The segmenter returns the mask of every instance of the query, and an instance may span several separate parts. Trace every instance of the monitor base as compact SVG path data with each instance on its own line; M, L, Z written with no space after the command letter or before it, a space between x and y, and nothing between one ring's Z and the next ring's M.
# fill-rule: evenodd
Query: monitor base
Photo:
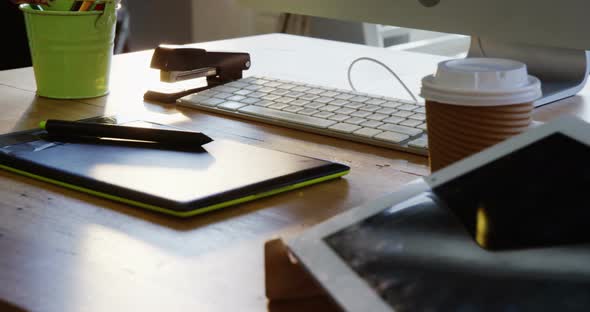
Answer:
M525 44L508 43L475 36L472 36L469 52L467 57L491 57L506 58L520 61L527 64L528 70L530 74L535 76L541 80L542 84L543 97L533 103L536 107L578 94L577 93L585 86L590 70L590 52L585 50L537 46Z

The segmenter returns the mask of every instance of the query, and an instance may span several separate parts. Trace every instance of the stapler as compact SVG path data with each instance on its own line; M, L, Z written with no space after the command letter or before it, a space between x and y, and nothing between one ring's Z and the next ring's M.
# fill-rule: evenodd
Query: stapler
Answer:
M167 103L171 103L184 96L195 93L229 82L242 78L242 72L250 68L251 64L249 53L227 52L209 52L203 49L174 46L161 45L155 49L151 62L151 68L160 70L160 81L165 82L172 83L184 80L206 77L207 81L207 86L194 88L170 91L156 90L148 90L144 95L144 100L155 101Z

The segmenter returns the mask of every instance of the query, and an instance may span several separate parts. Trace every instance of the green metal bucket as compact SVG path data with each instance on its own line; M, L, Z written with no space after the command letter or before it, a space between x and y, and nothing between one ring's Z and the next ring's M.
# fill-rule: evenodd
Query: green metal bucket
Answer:
M37 94L44 97L64 99L71 99L88 98L102 96L108 93L110 66L113 52L116 20L115 4L107 1L104 11L73 12L69 11L41 11L32 9L28 4L24 4L19 7L24 13L28 38L37 86Z

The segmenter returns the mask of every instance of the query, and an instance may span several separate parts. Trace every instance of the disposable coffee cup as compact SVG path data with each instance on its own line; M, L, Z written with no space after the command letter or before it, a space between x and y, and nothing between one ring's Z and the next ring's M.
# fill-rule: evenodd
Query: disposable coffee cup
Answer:
M426 111L430 167L433 172L527 130L532 124L533 101L542 96L540 80L528 74L525 64L514 60L490 58L469 58L465 59L451 60L439 63L436 74L423 77L421 95L426 101Z

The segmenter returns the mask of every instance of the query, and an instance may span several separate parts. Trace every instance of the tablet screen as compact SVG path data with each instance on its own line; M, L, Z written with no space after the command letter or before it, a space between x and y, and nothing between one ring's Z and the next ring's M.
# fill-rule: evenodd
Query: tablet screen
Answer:
M324 240L331 249L396 311L496 311L583 310L590 305L590 250L587 245L575 246L570 249L557 249L541 248L516 249L513 241L503 241L526 228L544 239L556 237L562 225L550 222L546 219L565 220L556 210L567 215L576 213L575 208L587 211L585 189L589 184L590 171L584 165L590 157L589 147L561 134L554 134L444 184L429 192L423 193L386 209L380 213L328 236ZM488 232L484 238L511 248L498 251L489 251L477 245L478 210L485 207ZM513 225L501 234L497 226ZM572 222L587 222L588 218L581 218Z

